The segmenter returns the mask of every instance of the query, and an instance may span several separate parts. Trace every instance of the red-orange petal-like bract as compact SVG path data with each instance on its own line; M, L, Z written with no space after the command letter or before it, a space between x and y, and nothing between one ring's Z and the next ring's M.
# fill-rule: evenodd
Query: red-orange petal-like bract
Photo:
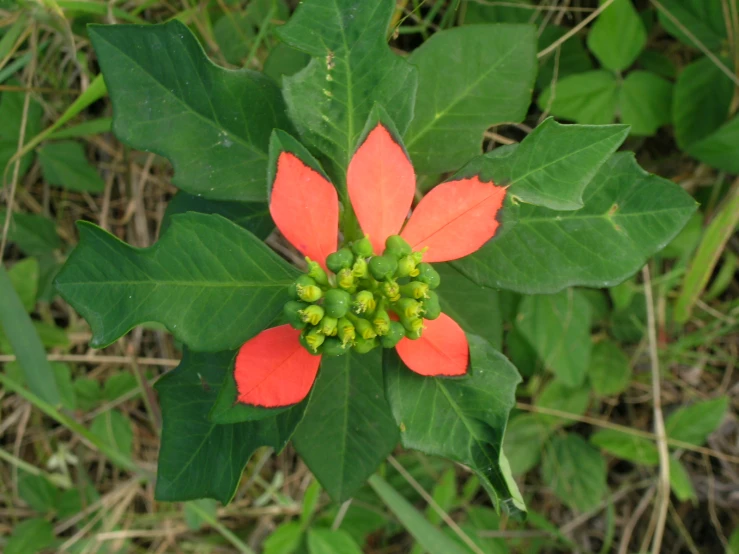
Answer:
M408 368L421 375L428 376L461 376L466 373L469 360L469 345L465 334L461 327L450 317L443 313L437 319L423 321L426 327L419 339L415 340L404 338L397 344L396 349L400 357Z
M293 154L289 152L282 152L277 159L277 170L270 198L270 212L275 223L286 239L302 253L325 267L326 257L337 250L339 213L338 196L332 184L316 171L309 167Z
M287 324L264 331L244 344L240 349L236 358L234 375L238 393L237 398L238 402L270 408L292 405L302 401L308 394L316 378L320 363L321 357L311 355L299 342L300 331L294 329Z
M351 159L347 173L347 186L352 205L363 232L369 236L376 254L383 253L385 238L399 232L409 212L415 192L415 174L411 163L403 149L382 124L378 124L370 133Z
M416 208L401 235L416 251L428 247L423 259L427 262L441 262L459 259L476 251L493 237L499 225L495 217L502 206L507 188L495 186L492 182L483 182L476 176L471 178L442 183L431 190L421 201Z

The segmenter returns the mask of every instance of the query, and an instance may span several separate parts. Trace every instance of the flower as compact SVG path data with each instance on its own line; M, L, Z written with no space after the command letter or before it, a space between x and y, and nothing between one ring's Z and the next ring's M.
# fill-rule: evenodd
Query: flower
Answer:
M414 254L402 253L401 275L412 270L422 257L425 264L459 259L476 251L493 237L499 225L496 219L507 189L482 180L477 176L444 182L427 193L408 217L416 190L416 177L407 153L386 125L378 123L367 135L350 161L346 178L349 200L366 239L357 242L355 251L368 252L368 237L374 254L379 258L388 239L410 246ZM234 372L239 402L266 407L280 407L298 403L307 396L318 373L321 357L312 353L324 344L320 325L304 332L289 325L282 325L264 331L244 344L237 354ZM286 150L279 153L270 201L270 214L285 238L310 260L314 260L327 271L326 259L333 254L330 265L337 269L348 264L341 259L348 247L338 256L339 199L336 190L324 175L306 164L292 152ZM467 371L469 352L466 334L452 318L437 311L433 320L423 320L423 330L414 318L414 330L408 332L416 339L402 338L394 348L411 371L426 376L463 376ZM354 339L358 352L379 343L369 326L363 338L358 331ZM325 344L332 344L332 352L344 353L348 345L343 328L337 332L343 339L325 336ZM417 310L417 301L404 298L399 302L408 312ZM387 280L378 290L390 290L390 295L397 294L399 287ZM399 328L396 321L388 322L383 316L380 331ZM424 287L405 287L420 297L428 296ZM347 279L355 274L347 266L339 270ZM360 297L363 307L370 302L370 294ZM316 274L316 266L310 263L312 276ZM347 317L357 320L357 316L347 311Z

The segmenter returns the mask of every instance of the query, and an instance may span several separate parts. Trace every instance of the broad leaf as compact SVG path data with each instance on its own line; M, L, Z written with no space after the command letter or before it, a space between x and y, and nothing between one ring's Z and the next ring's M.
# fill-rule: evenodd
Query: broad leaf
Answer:
M739 172L739 159L736 155L737 144L739 144L739 116L732 119L708 136L694 143L690 144L687 148L688 153L699 160L713 167L733 173Z
M90 426L90 432L97 436L100 442L122 453L127 457L131 457L133 442L133 429L131 421L121 412L116 410L107 410L94 418Z
M80 242L57 277L56 286L61 295L89 322L93 333L92 345L97 348L110 344L138 324L153 321L161 322L180 340L195 350L215 351L236 348L267 326L281 310L288 298L287 287L299 273L282 260L252 234L221 216L189 213L173 217L170 228L153 247L142 249L131 247L94 225L84 222L79 223Z
M628 434L623 432L612 429L602 429L593 434L590 438L590 442L607 452L619 458L635 463L643 465L652 466L659 464L659 454L656 445L651 441L645 438Z
M544 423L538 414L524 414L511 419L505 434L504 449L510 463L512 474L516 476L522 475L532 469L538 464L547 439L552 431L552 427Z
M698 498L697 494L692 482L690 475L685 467L674 455L669 458L670 482L672 491L678 499L683 502L689 500L696 502Z
M398 430L383 392L381 349L376 349L369 353L362 355L353 352L344 356L324 358L303 420L293 438L295 448L329 495L337 502L341 502L353 496L398 443Z
M23 118L23 109L25 98L25 92L4 92L0 97L0 138L0 176L4 172L9 162L18 150L19 136ZM42 123L43 109L40 104L31 98L27 115L25 134L25 142L40 132ZM33 153L29 152L21 158L19 176L25 175L33 160ZM11 81L11 85L18 85L16 81Z
M495 349L502 350L503 324L499 295L497 291L476 284L461 273L450 264L439 264L435 266L441 277L441 284L436 291L439 296L442 311L451 317L462 326L465 332L475 334L487 340Z
M132 147L157 153L168 158L175 168L174 184L186 191L212 198L247 201L264 201L268 140L273 128L291 129L280 91L271 80L250 70L231 71L216 66L208 60L200 45L184 24L174 20L166 24L141 26L137 25L91 26L89 30L111 97L114 109L113 129L118 138Z
M665 422L666 431L669 438L698 445L705 443L707 437L719 427L729 407L729 400L725 395L715 399L698 402L689 406L679 408L669 415Z
M32 214L13 213L8 235L8 241L15 244L21 251L30 256L43 255L61 247L62 243L56 232L55 223L46 217ZM7 213L4 209L0 211L0 226L4 226Z
M591 317L590 306L586 299L574 289L569 289L553 295L534 295L525 297L519 308L519 313L516 319L516 326L521 333L534 348L544 363L546 368L555 374L564 386L577 387L584 382L589 364L591 351L590 326Z
M717 50L722 47L727 37L727 32L724 6L729 4L723 0L663 0L662 4L672 17L668 17L662 10L658 10L660 23L669 33L685 44L694 48L699 48L694 40L684 33L683 29L687 29L701 44L712 50ZM674 21L675 18L679 24Z
M535 27L526 25L473 25L438 32L412 53L408 60L419 69L419 84L414 117L405 137L405 145L411 156L416 171L420 173L438 173L456 169L482 151L483 132L493 124L521 121L526 114L530 103L536 71L536 42Z
M478 2L474 0L466 3L464 14L464 24L493 23L528 23L536 11L531 0L515 0L499 5Z
M308 531L307 538L308 550L310 554L362 554L362 550L352 537L347 532L340 529L335 530L331 529L327 529L315 528Z
M571 75L559 80L540 94L537 103L540 108L558 117L584 124L607 124L613 121L618 101L618 83L613 73L605 70L595 70Z
M671 122L671 116L673 84L652 73L644 71L631 71L622 84L620 96L620 118L622 122L631 126L631 135L652 135L656 133L658 128Z
M587 44L592 53L596 56L604 67L616 72L624 70L631 66L645 46L647 39L647 31L631 0L614 0L598 17L588 34ZM601 0L601 5L607 0Z
M597 450L578 435L572 434L554 437L548 444L542 466L542 475L545 482L549 485L556 496L567 505L581 512L595 508L600 502L608 489L606 480L607 474L605 461Z
M180 191L170 201L163 217L160 234L164 233L169 226L172 217L178 214L189 212L195 212L207 214L219 214L251 232L260 239L266 239L275 227L270 215L268 205L260 202L233 202L212 200L196 196Z
M452 263L476 283L495 288L504 288L526 293L543 293L554 292L572 285L602 287L615 285L636 272L648 258L667 244L685 224L696 208L696 202L679 187L664 179L647 173L638 166L632 154L618 153L611 157L600 169L583 193L584 208L576 211L564 212L523 204L517 205L507 202L502 211L502 230L478 252ZM484 178L488 169L493 175L502 163L494 156L483 156ZM507 149L509 156L516 149Z
M394 0L377 0L370 2L357 2L353 0L308 0L301 3L289 21L277 31L280 37L289 45L314 57L307 67L293 76L283 78L283 90L290 117L307 145L328 157L333 163L336 182L342 181L349 161L375 102L382 105L401 132L406 129L412 117L417 81L416 70L402 58L391 52L386 39L388 27L395 5Z
M554 379L547 384L536 398L535 405L542 408L554 410L575 416L581 415L585 413L590 402L589 387L582 385L578 387L573 387L565 385L561 379ZM575 424L574 420L542 413L537 415L540 421L551 426L569 426Z
M74 141L49 142L37 152L44 180L51 185L60 186L69 190L87 192L102 192L105 187L105 183L96 169L87 160L83 146L79 143Z
M498 507L504 506L509 513L521 515L525 508L511 475L508 462L502 454L502 444L509 413L514 404L515 387L521 381L518 373L509 361L480 337L469 335L471 364L466 376L459 378L436 378L420 376L407 368L394 351L388 350L385 355L385 387L388 400L401 431L402 445L430 454L442 456L467 465L478 475Z
M39 262L34 258L25 258L12 266L7 272L7 274L18 297L26 312L31 313L34 309L38 292L39 272Z
M54 530L51 523L42 518L29 518L19 522L12 528L12 532L5 546L4 551L5 554L28 554L34 552L41 552L51 547L55 541Z
M616 395L626 390L631 380L632 370L629 359L616 343L606 339L597 343L593 348L588 374L590 382L595 393L600 396Z
M573 74L582 73L593 69L593 62L591 57L584 45L582 39L577 35L571 37L559 46L559 55L556 50L541 58L539 70L537 77L537 88L542 89L551 86L552 82ZM550 24L540 30L541 33L538 40L538 50L541 51L563 37L570 29L566 27L552 25Z
M262 446L270 446L279 452L285 446L303 414L307 400L272 419L231 425L217 425L208 421L207 416L227 372L231 371L234 352L199 354L185 350L181 364L156 383L162 409L163 427L155 494L159 501L181 501L208 497L227 504L234 495L246 463L256 449Z

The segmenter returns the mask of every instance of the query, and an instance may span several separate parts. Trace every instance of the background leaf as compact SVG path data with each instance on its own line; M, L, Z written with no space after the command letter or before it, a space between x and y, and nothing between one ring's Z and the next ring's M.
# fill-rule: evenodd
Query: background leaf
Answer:
M55 539L53 528L51 523L41 518L31 518L20 522L13 528L12 533L4 549L5 554L28 554L42 551L50 546L54 543Z
M727 397L723 396L712 400L697 402L689 406L679 408L670 414L665 421L666 432L669 438L698 445L704 444L708 436L719 427L730 403Z
M662 4L673 17L668 17L662 10L658 11L660 24L672 35L685 44L697 49L695 42L686 35L680 27L686 28L696 38L705 46L713 51L720 48L727 34L722 0L663 0ZM673 18L680 22L679 26L674 22Z
M513 476L522 475L535 467L539 462L546 442L552 430L551 426L544 423L538 414L523 414L511 419L507 428L504 441L504 450L508 458Z
M93 332L92 346L97 347L109 344L138 324L155 320L164 324L175 336L193 349L212 351L238 347L246 340L265 328L281 310L288 297L287 287L299 273L281 259L249 232L220 216L189 213L172 218L171 226L155 245L146 249L138 249L125 244L96 226L85 222L79 223L80 242L57 277L56 286L61 295L89 321Z
M4 172L10 160L16 153L18 149L18 142L22 120L25 92L3 92L0 98L0 119L3 123L0 127L0 175ZM32 98L29 103L25 133L26 142L41 131L43 111L42 106ZM33 153L29 153L21 157L19 177L23 176L28 170L33 160ZM14 85L19 85L14 81L10 82Z
M593 348L588 371L589 380L594 391L597 395L604 396L615 395L625 391L631 381L632 370L629 359L616 343L606 339L596 343Z
M309 531L307 537L308 550L310 554L362 554L361 548L348 533L340 529L335 530L316 528Z
M46 254L60 248L62 243L56 231L54 222L42 216L31 214L14 213L9 228L8 241L15 244L21 251L30 256ZM4 226L7 213L4 209L0 211L0 225Z
M647 32L643 22L633 5L632 0L616 0L600 14L589 32L587 41L588 47L599 60L604 67L613 71L622 71L632 65L647 43ZM600 4L603 5L606 0L601 0Z
M594 70L567 76L558 80L555 84L545 89L538 97L537 104L541 109L558 117L584 124L602 125L610 123L614 120L618 99L618 83L615 77L611 72L603 70Z
M437 32L412 53L408 61L419 68L419 84L414 117L403 140L418 173L437 173L456 169L476 155L481 154L483 133L488 128L497 123L522 121L530 104L536 70L536 39L534 26L524 25L469 25Z
M660 127L671 122L671 115L673 84L652 73L645 71L632 71L627 75L622 84L620 95L620 118L622 122L631 126L630 132L634 135L654 135Z
M60 141L48 143L38 150L38 156L42 171L43 178L51 185L60 186L69 190L87 192L102 192L105 187L105 183L96 169L87 160L84 149L80 143L73 141Z
M342 502L354 495L398 443L398 429L386 400L382 382L382 353L379 348L365 354L352 353L338 357L324 357L304 418L294 434L293 442L296 449L323 487L335 501Z
M91 433L95 434L102 442L119 451L127 457L131 457L133 442L133 430L131 422L124 414L116 410L107 410L93 419L90 428Z
M39 271L39 266L38 261L34 258L26 258L14 264L7 272L13 288L16 292L26 312L31 313L35 306L38 289Z
M280 91L270 79L250 70L229 71L212 64L191 32L180 21L174 20L166 24L141 26L136 25L90 26L89 32L111 95L114 108L113 130L120 140L132 147L157 153L168 158L175 168L174 184L186 191L215 199L262 201L266 199L266 173L268 140L273 128L291 129ZM164 56L168 63L160 63Z

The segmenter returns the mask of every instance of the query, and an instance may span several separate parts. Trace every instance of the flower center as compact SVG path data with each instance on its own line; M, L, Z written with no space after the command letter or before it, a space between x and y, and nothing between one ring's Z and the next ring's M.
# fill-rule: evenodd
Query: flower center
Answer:
M431 265L422 261L423 251L414 252L408 243L398 235L387 238L385 251L380 255L374 255L370 241L365 237L329 255L325 263L332 274L327 274L318 263L307 258L308 268L290 287L291 300L285 304L284 313L287 320L294 328L301 330L300 342L311 354L341 355L352 349L363 354L377 347L392 348L404 337L415 341L423 335L424 319L433 320L440 316L439 296L433 291L440 285L440 275Z

